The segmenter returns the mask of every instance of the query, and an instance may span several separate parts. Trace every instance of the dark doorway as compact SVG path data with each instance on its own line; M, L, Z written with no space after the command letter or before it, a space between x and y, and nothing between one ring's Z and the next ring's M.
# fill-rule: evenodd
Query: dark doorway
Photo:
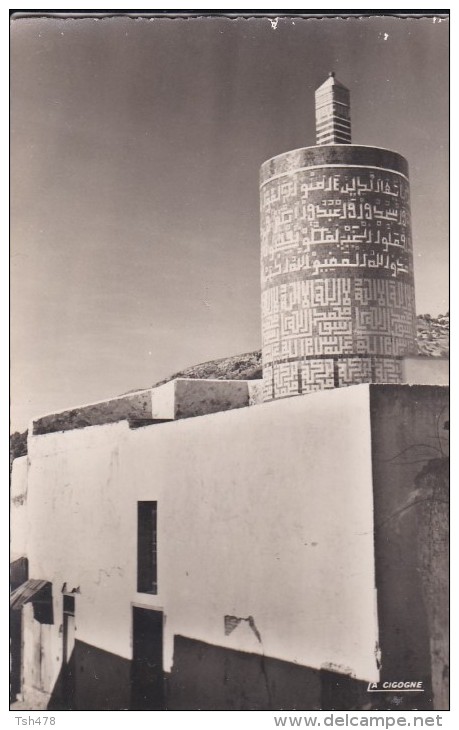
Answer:
M22 681L22 647L23 641L22 618L22 605L15 610L10 610L10 701L14 702L21 691ZM28 560L24 556L10 563L10 586L11 592L15 591L19 587L28 580Z
M163 613L159 611L133 607L133 654L132 675L131 710L159 710L164 709L163 661L162 653L163 635Z
M75 630L75 600L74 596L63 594L63 662L62 666L63 674L63 698L65 707L70 710L74 708L75 688L75 662L74 658Z
M10 701L14 702L21 691L22 652L22 610L11 610L10 613Z

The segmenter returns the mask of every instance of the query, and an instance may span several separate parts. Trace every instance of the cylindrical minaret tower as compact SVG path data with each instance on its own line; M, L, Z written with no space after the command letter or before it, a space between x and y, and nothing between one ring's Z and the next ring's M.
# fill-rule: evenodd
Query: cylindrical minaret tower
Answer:
M302 148L278 155L262 164L260 178L261 212L262 351L265 400L365 382L401 383L401 358L415 351L416 323L410 217L408 163L399 153L379 148L351 144L349 91L331 75L316 93L317 146Z

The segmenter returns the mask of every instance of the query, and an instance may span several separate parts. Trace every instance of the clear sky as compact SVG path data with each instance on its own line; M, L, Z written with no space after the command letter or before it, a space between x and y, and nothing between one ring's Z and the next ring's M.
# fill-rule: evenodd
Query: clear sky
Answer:
M280 19L275 29L268 19L16 19L11 26L11 308L12 428L23 430L31 417L147 387L176 370L210 359L260 348L259 229L258 171L261 163L275 154L314 143L314 92L332 69L351 92L353 143L396 149L410 164L417 311L435 315L448 310L448 23L444 20L372 17L368 19Z

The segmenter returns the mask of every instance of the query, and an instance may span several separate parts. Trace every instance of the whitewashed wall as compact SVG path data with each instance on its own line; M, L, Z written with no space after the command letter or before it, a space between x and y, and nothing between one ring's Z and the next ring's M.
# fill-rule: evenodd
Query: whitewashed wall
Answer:
M132 654L131 619L132 603L160 608L165 612L165 669L171 669L174 633L233 649L253 652L315 668L326 666L369 680L378 678L375 656L377 625L374 583L373 516L368 385L360 385L197 418L155 425L132 431L123 423L34 437L29 446L31 462L29 486L30 576L52 580L56 595L65 581L68 590L79 587L81 594L76 596L76 638L129 659ZM137 500L158 500L158 596L136 594L136 534ZM253 617L261 642L245 621L226 637L224 633L224 616Z
M27 499L28 457L25 455L15 459L12 465L11 480L10 523L11 539L10 544L11 562L21 557L27 556L27 540L28 536L27 525Z

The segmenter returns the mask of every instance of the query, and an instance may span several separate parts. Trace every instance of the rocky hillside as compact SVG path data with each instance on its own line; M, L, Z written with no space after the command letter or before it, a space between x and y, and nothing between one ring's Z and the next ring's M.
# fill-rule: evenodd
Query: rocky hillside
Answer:
M21 433L15 432L10 435L10 473L14 459L27 454L27 431Z
M417 319L417 340L418 354L426 356L439 357L449 357L449 312L445 315L440 315L435 319L428 314L424 315L419 315Z
M253 379L262 378L261 354L260 350L239 355L210 361L184 369L157 383L159 385L175 378L180 378ZM440 357L449 355L449 313L435 318L427 314L417 316L417 344L418 354L423 356Z
M261 365L261 351L255 351L230 357L210 361L187 368L178 372L155 384L160 385L176 378L225 379L249 380L262 378Z

